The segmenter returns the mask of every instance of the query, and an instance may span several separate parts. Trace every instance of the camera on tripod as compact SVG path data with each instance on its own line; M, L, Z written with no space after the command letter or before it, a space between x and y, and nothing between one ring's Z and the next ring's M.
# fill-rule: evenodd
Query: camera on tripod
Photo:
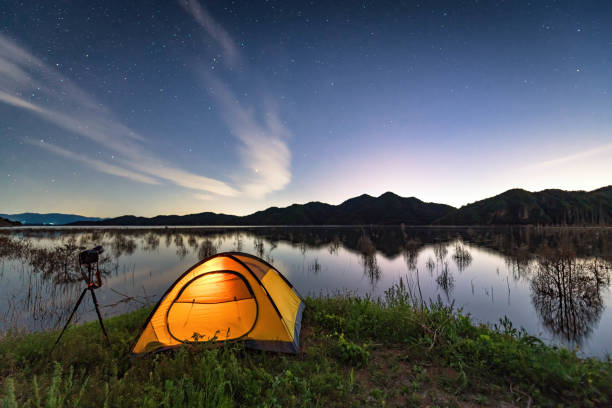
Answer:
M80 252L79 255L79 264L84 265L98 263L99 259L99 255L104 252L103 246L96 246L94 248Z
M83 290L74 307L67 321L51 349L51 353L59 342L88 290L91 294L95 310L103 333L109 346L110 346L110 340L104 326L102 317L97 299L94 290L102 286L102 281L98 263L99 261L99 255L104 252L102 246L97 246L91 249L83 251L79 253L79 269L87 285ZM87 268L87 273L81 268L85 265ZM94 270L94 264L95 266L95 275L96 281L93 280Z
M81 269L82 274L84 279L89 286L93 286L94 289L102 286L102 281L98 263L99 261L99 255L104 252L103 246L96 246L94 248L80 252L79 255L79 265L81 266L86 265L88 273L87 274ZM94 270L93 266L95 263L95 272L96 282L93 281L93 276Z

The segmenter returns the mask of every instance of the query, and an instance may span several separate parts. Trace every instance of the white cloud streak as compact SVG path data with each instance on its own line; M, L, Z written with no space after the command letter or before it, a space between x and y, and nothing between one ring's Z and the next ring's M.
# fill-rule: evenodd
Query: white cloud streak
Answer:
M612 144L605 144L607 145L600 146L596 148L590 149L584 151L561 157L541 162L534 165L537 167L553 167L562 164L599 155L606 152L612 150Z
M113 115L56 70L50 68L37 58L0 33L0 102L18 108L26 110L61 128L89 139L117 153L119 161L124 167L113 165L104 166L102 162L80 160L83 156L58 147L47 145L47 150L54 153L88 165L102 172L149 184L157 183L156 179L162 179L186 188L227 196L236 196L240 192L224 182L188 172L165 163L142 146L146 139L117 121ZM24 95L35 95L34 101L27 99ZM36 101L45 100L44 105Z
M159 184L158 180L148 176L134 172L116 165L109 164L105 162L72 152L50 143L46 142L34 141L30 139L25 139L26 142L34 146L36 146L60 156L76 161L81 162L101 172L143 183L155 185Z
M291 158L291 153L285 141L290 135L289 131L282 123L275 109L268 109L265 113L265 119L262 124L256 120L252 112L244 108L226 86L220 81L206 72L202 77L213 95L221 107L223 117L231 133L241 142L240 153L244 164L247 168L247 175L242 175L243 182L241 188L248 195L259 198L270 192L283 189L291 180L290 164Z
M233 67L240 62L241 56L235 43L226 30L219 24L215 21L205 7L195 0L180 0L179 3L207 33L212 39L216 41L218 45L222 50L226 65Z
M291 154L286 141L291 135L290 131L284 126L276 110L268 106L263 115L263 119L258 120L252 110L246 108L240 104L228 86L208 71L202 70L201 77L205 85L220 106L223 118L230 132L240 141L239 152L243 163L246 169L246 174L239 174L240 189L249 196L259 198L271 192L280 190L287 186L291 180L290 164L291 160ZM182 6L222 49L230 67L242 59L232 38L223 28L197 0L179 0Z
M213 200L215 197L215 196L208 194L207 194L196 193L192 195L197 199L205 201Z

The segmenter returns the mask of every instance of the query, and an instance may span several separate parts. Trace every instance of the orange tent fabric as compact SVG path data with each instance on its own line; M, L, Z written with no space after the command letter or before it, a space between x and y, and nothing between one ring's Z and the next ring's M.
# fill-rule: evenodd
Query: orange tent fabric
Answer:
M305 306L303 300L288 280L271 265L259 258L245 253L227 252L208 257L195 265L177 279L160 300L147 320L132 352L137 354L155 351L188 343L214 341L243 340L248 348L294 353L298 352L302 313Z

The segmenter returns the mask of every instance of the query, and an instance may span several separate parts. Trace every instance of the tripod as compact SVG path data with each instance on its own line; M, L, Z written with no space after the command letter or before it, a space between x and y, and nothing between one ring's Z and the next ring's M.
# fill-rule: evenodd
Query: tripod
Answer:
M51 352L59 342L88 290L91 294L92 298L99 322L107 343L110 347L111 344L108 335L104 326L98 302L94 290L102 286L101 277L98 264L98 255L103 252L103 248L99 246L90 250L84 251L79 254L79 269L87 285L83 290L74 307L71 314L56 341L51 349ZM87 265L87 269L88 273L83 272L82 268L83 264ZM93 265L95 264L95 270L96 282L94 282L93 276L94 270Z

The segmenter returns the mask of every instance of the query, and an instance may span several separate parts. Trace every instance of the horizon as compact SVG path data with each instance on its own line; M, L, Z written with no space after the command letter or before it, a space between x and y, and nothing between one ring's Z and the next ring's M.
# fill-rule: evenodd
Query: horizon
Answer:
M456 209L460 209L464 207L475 203L481 201L498 196L512 190L522 190L531 193L536 193L553 190L569 192L583 192L588 193L599 190L612 187L612 185L606 185L590 190L564 190L552 188L536 191L525 190L519 187L514 187L489 197L485 197L458 207L449 204L437 202L431 202L422 200L417 196L401 196L391 191L387 191L376 196L366 193L361 194L357 196L347 198L337 203L329 203L318 200L311 200L306 202L294 203L284 206L271 205L265 208L257 209L249 213L243 215L219 212L216 212L216 214L242 217L272 208L285 208L294 205L305 205L311 203L318 203L329 204L333 206L337 206L349 200L360 197L365 196L373 198L379 198L384 195L389 193L403 198L415 198L427 204L437 204L448 205ZM54 212L42 213L30 211L23 211L20 213L8 213L4 212L0 214L14 215L23 214L38 214L42 215L57 214L72 216L79 216L93 218L111 219L126 216L131 216L149 218L153 218L157 216L182 216L199 214L207 212L215 212L213 211L201 211L193 213L184 213L180 214L174 213L161 213L149 216L137 214L123 214L108 216L103 216L91 215L63 212Z
M612 184L612 116L610 71L612 58L612 4L557 2L526 5L460 2L400 5L394 2L317 4L252 2L228 5L223 2L184 0L174 2L117 4L91 2L85 7L71 7L62 3L24 4L10 0L0 15L0 213L67 213L95 217L181 215L211 212L242 216L269 208L316 201L336 205L364 193L376 197L386 192L459 208L517 187L534 193L547 189L590 191Z

